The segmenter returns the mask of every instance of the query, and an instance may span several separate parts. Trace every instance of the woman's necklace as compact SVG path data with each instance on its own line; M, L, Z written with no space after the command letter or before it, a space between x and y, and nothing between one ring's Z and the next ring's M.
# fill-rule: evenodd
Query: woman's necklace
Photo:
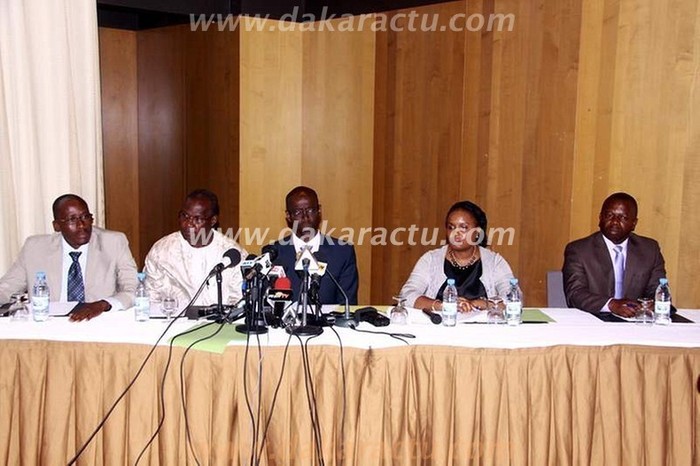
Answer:
M478 259L477 253L478 249L476 246L474 246L470 258L463 264L461 264L452 249L449 250L448 259L451 264L457 269L464 270L468 268L474 264Z

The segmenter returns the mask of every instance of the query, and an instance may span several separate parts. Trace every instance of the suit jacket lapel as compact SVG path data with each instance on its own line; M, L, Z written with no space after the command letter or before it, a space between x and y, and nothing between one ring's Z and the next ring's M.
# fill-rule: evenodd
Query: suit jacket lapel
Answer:
M601 275L600 280L604 281L607 291L610 296L614 296L614 276L613 265L611 257L602 235L602 233L598 233L595 239L594 246L595 261L600 265Z
M86 297L86 302L88 299L88 290L92 290L95 289L93 282L99 275L97 272L98 265L102 263L102 249L101 238L96 228L93 228L88 246L88 254L86 268L88 270L82 271Z
M639 245L634 235L631 235L628 240L626 257L625 260L625 271L623 284L625 297L636 296L639 294L636 290L632 293L634 286L634 273L638 268L639 258L640 260L639 251Z
M54 300L57 301L61 299L62 290L63 256L63 251L62 234L53 234L50 240L50 246L48 254L46 258L46 266L47 282ZM30 292L33 284L33 280L28 286Z

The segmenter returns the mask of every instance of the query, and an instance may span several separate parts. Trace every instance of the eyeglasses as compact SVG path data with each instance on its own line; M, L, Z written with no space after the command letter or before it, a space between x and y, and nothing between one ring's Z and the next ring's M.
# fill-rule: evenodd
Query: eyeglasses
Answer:
M178 215L180 221L193 224L199 226L203 225L209 221L213 216L189 216L185 211L180 211Z
M301 218L305 215L310 217L315 215L319 213L321 207L320 205L316 207L302 208L296 209L289 211L287 211L291 217L297 218Z
M79 216L76 216L63 219L56 219L58 222L72 226L76 226L79 222L82 223L91 223L93 220L93 216L90 212Z

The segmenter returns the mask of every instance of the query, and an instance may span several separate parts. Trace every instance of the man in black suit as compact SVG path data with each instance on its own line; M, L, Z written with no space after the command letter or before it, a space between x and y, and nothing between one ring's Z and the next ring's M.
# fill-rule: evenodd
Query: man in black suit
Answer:
M611 313L625 317L633 317L638 306L637 298L653 298L660 278L666 277L664 260L657 242L650 238L639 236L633 233L637 223L637 204L635 199L627 193L618 192L611 195L604 201L599 216L599 225L600 231L589 236L569 243L566 248L563 269L564 288L568 305L595 314Z
M317 194L313 189L303 186L298 186L290 191L286 197L286 221L293 234L275 243L279 254L274 264L283 266L287 275L291 279L294 299L298 299L301 286L301 278L295 270L295 265L299 256L305 248L309 248L312 253L321 261L327 263L327 273L332 273L348 296L350 304L357 304L358 274L354 247L335 238L321 234L319 230L322 217L321 208ZM321 276L320 286L318 294L320 302L324 304L344 304L342 293L338 290L329 277Z

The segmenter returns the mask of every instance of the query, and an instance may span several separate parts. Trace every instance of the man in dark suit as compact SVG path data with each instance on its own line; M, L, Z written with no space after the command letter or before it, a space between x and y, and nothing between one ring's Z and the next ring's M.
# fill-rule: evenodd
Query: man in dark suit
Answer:
M294 299L298 299L301 286L301 279L295 268L297 259L306 247L321 261L327 263L326 273L332 274L347 294L350 304L357 304L358 274L354 247L335 238L321 234L319 230L322 215L317 193L309 187L299 186L290 191L286 197L286 221L293 234L275 243L279 254L274 264L283 266L287 275L291 280ZM344 297L329 277L321 276L320 287L318 292L319 300L322 304L344 304Z
M599 216L599 225L600 231L589 236L569 243L566 248L563 269L564 288L568 305L595 314L611 313L625 317L633 317L638 306L637 298L653 298L659 279L666 276L664 261L659 245L655 240L637 235L633 233L637 223L637 202L630 194L618 192L611 195L604 201Z

